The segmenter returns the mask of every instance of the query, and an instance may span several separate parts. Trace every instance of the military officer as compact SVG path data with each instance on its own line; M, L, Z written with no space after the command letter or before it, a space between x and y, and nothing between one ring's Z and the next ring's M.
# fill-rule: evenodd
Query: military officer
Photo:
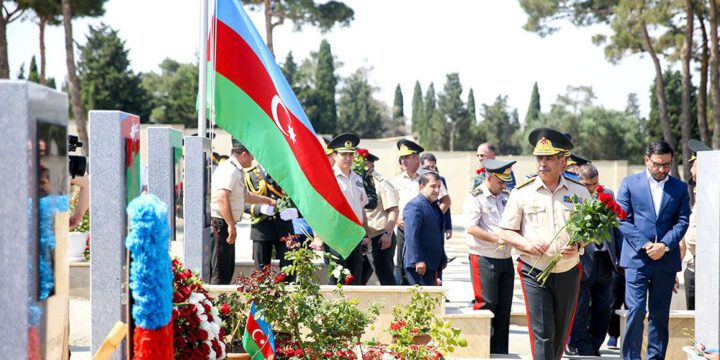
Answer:
M514 272L510 246L504 246L500 250L499 235L500 231L499 222L508 198L507 184L512 181L511 168L517 161L503 161L491 159L481 161L487 175L481 184L471 191L464 204L464 214L468 225L466 241L469 248L469 257L472 283L475 297L474 310L486 309L493 312L490 352L494 354L508 354L508 347L510 316L514 284Z
M579 254L581 245L567 245L570 239L568 233L562 230L574 207L572 196L577 195L581 201L590 197L587 189L580 184L564 177L562 173L567 164L566 152L573 147L572 142L559 131L548 128L537 128L530 133L529 140L534 149L533 153L536 157L538 176L527 180L511 192L500 222L500 243L507 242L520 252L518 268L526 305L533 359L558 360L563 354L577 303L581 273ZM544 285L539 284L536 277L550 264L550 259L559 254L563 255Z
M251 217L252 221L250 237L253 242L253 256L256 269L260 270L271 263L273 252L280 261L280 269L289 264L284 256L287 249L285 242L281 241L282 238L294 233L292 219L297 217L297 211L288 211L284 208L282 214L273 208L269 209L253 204L245 204L245 210ZM249 168L244 169L244 181L248 191L258 195L267 196L279 203L286 195L280 187L260 165L255 164Z

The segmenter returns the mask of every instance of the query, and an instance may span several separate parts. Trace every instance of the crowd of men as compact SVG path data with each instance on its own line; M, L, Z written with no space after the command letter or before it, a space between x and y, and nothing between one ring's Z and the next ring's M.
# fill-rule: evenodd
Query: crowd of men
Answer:
M516 177L512 168L515 162L496 159L496 148L487 142L476 149L480 166L473 179L473 186L463 204L474 308L493 311L490 353L507 355L515 272L519 277L525 303L533 358L557 360L563 356L597 356L608 335L607 347L618 347L619 320L614 311L624 306L627 311L626 332L621 344L623 359L641 359L645 314L649 311L647 359L664 359L667 348L670 302L684 255L695 251L695 214L691 211L687 184L669 174L675 151L665 141L650 142L644 155L646 171L624 178L617 194L617 202L628 215L618 227L608 228L608 242L573 245L564 227L575 206L573 199L586 200L597 196L599 172L590 160L571 152L574 146L571 135L548 128L538 128L528 135L536 161L536 173ZM340 264L351 272L348 284L365 285L374 273L381 285L441 285L442 273L449 260L443 248L452 234L450 211L451 201L444 178L439 175L436 158L413 141L403 139L397 142L401 172L390 179L374 170L379 157L364 150L365 170L358 173L352 168L360 140L354 133L321 139L341 191L366 230L366 236L348 256L344 258L317 238L311 246L336 256ZM308 227L296 209L285 207L280 211L274 207L287 195L262 168L243 145L234 141L231 156L212 173L212 223L214 231L213 283L230 284L234 267L235 225L245 212L253 218L251 232L255 265L260 270L276 257L284 264L285 243L281 240L292 234L302 234L297 227ZM685 273L687 307L694 310L694 264L692 260ZM544 283L537 276L547 268L555 255L561 256ZM698 141L689 144L694 152L711 149ZM611 190L603 186L604 197L616 197ZM693 161L693 180L698 173Z

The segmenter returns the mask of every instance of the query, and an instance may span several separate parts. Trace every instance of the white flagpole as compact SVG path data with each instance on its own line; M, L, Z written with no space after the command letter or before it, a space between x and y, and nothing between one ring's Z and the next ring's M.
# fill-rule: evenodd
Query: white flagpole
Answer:
M206 133L207 95L207 61L208 56L207 51L208 29L208 0L200 0L201 12L200 31L199 50L200 54L199 67L199 98L198 121L198 136L205 137Z

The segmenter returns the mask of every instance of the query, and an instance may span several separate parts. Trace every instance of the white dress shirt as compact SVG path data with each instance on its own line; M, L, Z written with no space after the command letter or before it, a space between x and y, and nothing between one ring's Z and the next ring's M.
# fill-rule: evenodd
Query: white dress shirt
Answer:
M662 181L656 181L652 176L648 170L646 170L646 175L648 179L654 207L656 216L656 218L659 214L660 208L662 202L664 186L667 181L669 177L667 175Z

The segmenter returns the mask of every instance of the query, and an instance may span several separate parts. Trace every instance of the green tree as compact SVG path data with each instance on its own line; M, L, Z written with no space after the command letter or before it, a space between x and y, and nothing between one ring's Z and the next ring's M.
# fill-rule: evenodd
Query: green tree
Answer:
M535 82L532 90L531 97L527 112L524 121L525 125L531 123L539 119L541 112L540 96L537 82Z
M427 120L425 140L423 144L427 150L444 151L448 149L447 123L443 116L438 109L434 109Z
M401 89L400 84L397 84L394 97L392 114L393 114L392 118L399 118L404 117L404 106L402 90Z
M412 104L411 127L412 133L418 138L420 138L420 132L422 127L424 115L424 106L422 90L419 81L416 81L414 88L413 95Z
M380 104L373 96L375 89L369 84L367 76L368 69L360 68L346 80L346 85L341 91L341 95L338 106L338 132L349 132L354 133L363 138L378 138L383 132L384 119Z
M25 79L25 65L26 64L22 63L19 68L18 71L17 76L16 76L18 80L22 80Z
M8 55L7 28L8 24L20 18L24 12L26 7L23 3L16 0L0 0L0 79L9 79L10 73Z
M423 115L422 120L419 125L418 135L419 135L418 139L421 144L439 144L443 141L431 140L430 137L444 136L445 129L443 127L441 132L434 132L432 128L440 129L440 124L433 124L432 118L436 109L436 96L434 86L435 85L431 82L426 90L425 97L423 101ZM444 149L444 147L434 149L437 150ZM439 114L438 114L441 118L443 117Z
M148 95L141 85L141 76L130 69L130 63L124 41L119 38L117 31L104 24L94 27L90 25L86 45L80 47L80 60L78 64L79 75L82 83L81 95L83 104L86 109L93 109L120 110L138 115L146 121L150 114L151 106Z
M28 81L39 83L40 78L38 73L38 69L35 56L32 56L30 63L30 65L28 75Z
M322 40L318 54L315 80L316 88L317 111L316 116L315 130L320 133L331 133L335 131L337 127L337 109L335 97L336 95L337 79L334 73L335 71L333 58L330 45L326 40Z
M682 76L680 72L667 69L664 74L663 81L667 103L667 107L670 119L672 138L674 144L681 144L682 134L681 126L682 126L681 116L682 110ZM663 139L663 135L659 128L659 114L658 105L655 88L655 83L651 86L650 103L650 110L647 128L647 142ZM699 129L697 124L696 113L691 113L689 133L689 138L694 138L699 137ZM687 151L684 146L674 146L677 159L682 159ZM696 91L695 87L691 87L690 107L694 107L696 102ZM686 161L685 165L689 172L689 167Z
M458 73L451 73L446 76L446 82L443 88L443 92L439 94L438 99L439 110L444 119L447 123L448 147L449 151L462 150L472 150L466 138L470 128L469 116L461 97L462 93L462 87Z
M62 22L62 14L61 1L55 0L22 0L23 4L34 12L37 17L37 21L39 29L39 44L40 54L39 81L42 85L46 83L46 62L45 39L45 31L46 25L60 25ZM105 13L103 7L106 0L95 1L81 0L71 0L73 10L71 15L75 18L84 17L96 17L101 16Z
M297 92L296 88L296 84L298 73L298 67L294 60L292 52L288 52L286 59L281 69L283 74L293 90Z
M468 94L467 104L466 104L468 115L468 119L471 125L471 126L476 125L477 121L476 113L477 113L475 102L474 92L472 88L470 88Z
M317 3L313 0L246 0L244 3L249 6L249 10L258 11L262 10L264 14L267 46L274 57L274 50L273 31L275 27L281 25L287 20L292 22L296 30L300 30L305 25L310 25L319 27L322 32L328 31L336 24L343 26L348 26L353 19L354 13L353 9L342 2L333 0L322 3Z
M49 87L53 89L57 89L56 82L54 77L49 77L46 81L46 86Z
M644 121L636 116L630 115L622 111L609 110L596 106L591 106L582 110L579 115L579 125L573 135L573 141L576 146L573 151L591 159L614 160L628 160L633 163L641 163L646 144L642 139L645 126ZM563 128L567 131L574 131L569 128Z
M153 123L166 124L182 124L187 127L195 127L197 120L195 106L198 87L198 69L197 64L189 63L180 63L167 57L160 65L160 73L151 72L143 75L142 80L142 86L149 95L151 99L152 108L149 121Z
M481 121L479 126L481 137L480 141L494 143L499 154L521 154L522 148L518 142L516 133L520 130L519 117L516 109L511 109L508 104L508 97L499 95L491 105L481 104Z

